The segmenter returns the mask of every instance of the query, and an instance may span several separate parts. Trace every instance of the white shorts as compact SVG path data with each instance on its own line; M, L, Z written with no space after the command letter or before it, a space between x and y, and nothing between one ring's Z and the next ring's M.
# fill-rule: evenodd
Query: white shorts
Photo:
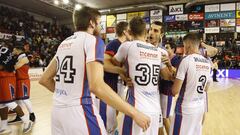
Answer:
M143 129L136 124L132 119L132 118L126 115L125 114L120 124L120 128L119 130L120 134L118 135L156 135L158 134L159 126L159 114L148 114L144 113L147 115L151 118L151 122L149 128L148 127L147 131L143 132Z
M7 107L5 104L0 104L0 109Z
M170 135L202 135L202 123L204 111L199 112L201 113L187 114L177 114L175 113L173 117L173 122L171 124L170 131Z
M106 104L102 101L98 100L100 99L95 98L95 105L103 121L104 125L106 128L108 135L113 135L115 130L117 127L116 109L115 109L112 107Z
M97 110L94 105L89 104L89 105L76 106L68 107L61 107L53 106L52 113L51 121L52 135L107 135L103 122Z
M164 94L160 94L160 99L162 114L163 118L170 118L168 117L173 116L174 110L173 103L174 99L173 101L174 97L173 96L169 96Z

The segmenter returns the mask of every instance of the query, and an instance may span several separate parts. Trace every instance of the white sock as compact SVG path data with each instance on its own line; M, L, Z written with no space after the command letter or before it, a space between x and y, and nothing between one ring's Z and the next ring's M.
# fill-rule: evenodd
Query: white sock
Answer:
M23 102L25 105L29 113L33 113L32 109L32 105L30 100L29 99L25 99L24 101L23 99Z
M6 129L7 127L7 120L2 120L1 123L1 129Z
M26 123L29 121L27 115L25 114L21 117L20 117L23 122Z
M17 100L16 102L21 108L25 108L23 107L25 106L23 100Z

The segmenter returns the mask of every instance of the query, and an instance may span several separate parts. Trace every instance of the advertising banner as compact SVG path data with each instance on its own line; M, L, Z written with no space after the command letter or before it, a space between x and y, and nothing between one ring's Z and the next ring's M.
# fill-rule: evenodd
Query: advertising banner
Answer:
M105 15L101 15L101 20L102 22L106 22L107 20L107 16Z
M235 26L235 19L221 19L220 22L220 27L224 27Z
M204 22L202 21L193 21L189 22L189 25L188 25L190 29L199 29L204 27Z
M100 33L106 33L106 22L104 21L105 22L100 22L101 29Z
M40 80L41 77L43 73L43 68L30 68L28 73L29 73L30 80L32 81L36 81Z
M180 5L170 5L169 8L169 15L183 14L183 5L182 4Z
M140 18L145 18L150 16L149 11L145 11L141 12L138 12L138 16L142 17Z
M154 21L158 21L162 22L162 16L156 17L158 16L153 16L155 17L151 17L150 21L151 21L152 24Z
M218 12L219 10L219 4L216 4L212 5L205 5L205 12Z
M116 16L114 15L107 15L107 27L115 27L116 23Z
M3 39L7 40L12 38L12 34L1 33L0 31L0 39ZM16 40L19 41L20 41L24 38L26 38L24 36L14 35L16 36Z
M127 18L127 14L126 13L124 14L117 14L117 20L126 20Z
M235 27L220 27L220 32L223 33L230 33L235 32Z
M129 21L134 17L138 16L138 12L131 12L133 13L128 13L127 16L127 20Z
M204 5L195 5L197 6L192 6L190 10L191 13L203 13L204 11Z
M176 21L188 21L188 14L184 14L180 15L176 15L175 17Z
M217 12L205 13L205 18L206 20L219 19L230 19L235 18L236 14L236 12L234 11L223 11L221 12Z
M231 11L235 10L236 6L235 3L227 3L225 4L221 4L220 11Z
M175 15L170 15L172 16L164 16L164 22L174 22L175 20Z
M204 13L191 13L190 15L189 13L188 19L191 20L204 20Z
M216 77L217 76L219 78L240 78L240 70L230 69L218 69ZM211 77L213 74L213 72L211 72Z
M206 20L205 23L205 27L219 27L220 26L219 22L221 21L217 20Z
M240 11L236 11L236 18L240 18Z
M239 26L240 26L240 19L236 19L236 25Z
M157 17L162 16L162 10L151 10L150 12L150 16L153 17Z
M206 28L204 29L205 33L219 33L220 32L220 28L218 27L215 27L211 28Z
M240 3L237 3L237 5L236 9L239 10L240 10Z
M236 28L236 32L240 33L240 26L237 26Z

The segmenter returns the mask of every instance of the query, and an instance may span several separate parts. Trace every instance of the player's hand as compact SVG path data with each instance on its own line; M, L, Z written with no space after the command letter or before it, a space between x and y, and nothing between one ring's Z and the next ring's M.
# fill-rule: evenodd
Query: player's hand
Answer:
M165 55L162 55L161 59L162 63L163 63L168 66L169 65L171 65L169 58Z
M127 86L132 87L133 85L131 78L128 77L125 69L123 67L121 71L119 74L119 75L124 82L125 82Z
M135 121L137 125L141 127L143 130L144 133L149 127L150 125L151 120L150 122L150 117L149 117L146 115L138 111L137 111L135 115L133 117L134 122Z

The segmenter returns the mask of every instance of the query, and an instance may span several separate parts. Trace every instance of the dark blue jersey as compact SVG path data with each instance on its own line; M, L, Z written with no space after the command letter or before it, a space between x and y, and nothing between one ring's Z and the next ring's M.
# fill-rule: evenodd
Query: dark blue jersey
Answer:
M109 72L104 72L104 80L116 93L117 91L117 86L118 78L118 74L108 73ZM107 54L113 57L117 52L121 44L121 42L117 39L116 39L112 41L106 46L105 54Z

